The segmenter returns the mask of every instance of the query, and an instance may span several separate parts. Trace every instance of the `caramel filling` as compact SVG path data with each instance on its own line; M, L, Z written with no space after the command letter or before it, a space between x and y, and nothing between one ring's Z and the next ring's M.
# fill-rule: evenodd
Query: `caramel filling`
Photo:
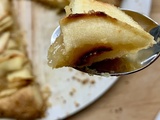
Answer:
M106 53L104 52L108 52L114 50L110 47L104 47L100 46L102 47L95 48L85 53L81 56L79 58L75 64L77 66L82 66L86 65L90 63L92 63L92 61L93 59L101 54Z

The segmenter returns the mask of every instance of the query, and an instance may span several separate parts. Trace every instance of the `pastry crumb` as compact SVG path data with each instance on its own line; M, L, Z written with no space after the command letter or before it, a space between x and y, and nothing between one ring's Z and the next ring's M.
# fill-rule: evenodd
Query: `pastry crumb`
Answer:
M82 84L87 84L89 81L89 79L84 79L82 82Z
M91 84L92 84L92 85L96 83L97 82L93 79L94 80L91 80L88 78L81 79L75 76L74 77L73 75L72 80L74 80L82 84L82 85Z
M73 96L75 94L76 90L75 88L71 88L73 89L69 92L70 96Z
M75 103L74 101L75 107L79 107L81 105L79 103L75 101Z
M91 82L90 80L91 84L95 84L96 83L95 80L91 80Z
M119 113L123 111L124 110L120 107L115 109L115 113Z

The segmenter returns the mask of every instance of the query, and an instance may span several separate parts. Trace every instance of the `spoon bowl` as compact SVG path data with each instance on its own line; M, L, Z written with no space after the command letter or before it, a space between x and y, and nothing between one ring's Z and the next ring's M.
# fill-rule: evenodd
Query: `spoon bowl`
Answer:
M120 76L129 74L137 72L141 70L142 70L150 65L159 57L160 53L160 46L158 42L159 42L160 34L160 26L158 26L158 23L157 23L153 20L147 16L144 15L130 10L123 10L124 12L130 16L144 28L144 30L150 33L154 38L157 42L157 44L156 44L151 47L147 49L142 50L135 54L128 55L121 58L117 58L112 60L105 60L100 62L94 63L90 66L86 67L76 67L75 69L94 75L107 76L105 75L116 76ZM60 27L59 25L53 33L51 39L51 43L53 43L60 34Z

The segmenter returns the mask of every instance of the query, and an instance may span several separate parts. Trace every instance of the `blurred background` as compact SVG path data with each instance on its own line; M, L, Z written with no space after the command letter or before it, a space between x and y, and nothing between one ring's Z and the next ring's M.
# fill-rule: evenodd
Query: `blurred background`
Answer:
M98 100L79 112L73 115L72 114L76 112L69 113L66 112L64 116L66 120L128 120L154 120L157 114L160 109L160 72L160 59L159 59L143 71L130 75L124 76L119 78L117 82L103 95ZM47 51L50 44L50 38L54 30L58 25L59 20L64 16L64 14L61 9L57 8L54 2L53 8L50 3L44 4L46 1L42 0L38 1L22 0L13 0L14 6L15 11L18 16L18 21L22 29L25 38L27 42L27 48L29 56L33 64L33 68L36 76L42 86L47 83L47 85L51 83L52 92L53 92L50 102L54 105L59 102L55 96L63 93L63 89L56 86L60 80L65 81L59 84L65 84L67 80L66 81L66 76L60 75L60 73L58 77L54 77L60 72L53 72L47 65ZM137 0L132 0L135 5L134 8L141 8L147 11L149 16L160 24L160 10L159 8L160 4L160 0L151 0L149 6L144 4L147 1ZM65 108L69 111L71 108L69 108L71 103L67 102L68 106ZM121 6L119 2L125 2L119 0L117 6ZM77 111L78 108L74 106L74 110ZM61 3L59 7L64 7ZM69 79L74 78L71 75ZM82 74L78 77L82 78ZM84 90L81 94L85 94ZM130 0L126 0L127 2L132 1ZM69 114L70 117L66 118ZM78 90L82 92L82 89ZM54 114L53 112L49 114ZM73 98L69 98L69 100ZM55 113L58 114L62 113Z

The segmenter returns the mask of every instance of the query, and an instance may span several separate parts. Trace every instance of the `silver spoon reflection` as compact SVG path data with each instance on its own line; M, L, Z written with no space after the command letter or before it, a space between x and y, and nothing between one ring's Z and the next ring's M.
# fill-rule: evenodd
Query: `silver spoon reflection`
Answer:
M150 18L144 15L137 12L132 11L128 10L123 10L124 12L130 16L143 27L145 31L149 32L152 36L154 36L155 41L157 41L157 44L150 48L142 50L135 54L129 55L123 57L110 60L108 59L100 62L94 63L90 66L84 67L82 68L78 67L74 69L76 69L81 71L84 72L95 75L99 75L104 76L108 75L115 76L120 76L129 74L137 72L147 67L152 63L159 57L160 53L160 42L159 44L160 38L160 26L158 26L158 24ZM60 28L59 25L53 33L51 39L51 43L53 43L60 34Z

